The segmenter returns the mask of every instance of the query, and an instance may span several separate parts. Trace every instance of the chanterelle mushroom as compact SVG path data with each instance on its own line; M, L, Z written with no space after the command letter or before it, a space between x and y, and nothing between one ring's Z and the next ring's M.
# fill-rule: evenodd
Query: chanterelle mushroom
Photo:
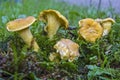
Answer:
M39 46L38 45L33 37L32 33L30 31L29 26L33 24L34 23L36 19L32 16L30 16L26 18L22 18L11 21L7 23L7 30L13 32L15 31L18 32L18 33L20 36L29 47L33 47L35 49L33 50L37 52L39 50Z
M57 53L54 52L50 53L49 57L50 61L59 62L60 56L60 54L58 53Z
M115 20L111 18L107 18L105 19L96 19L97 22L100 23L104 30L103 33L102 37L103 36L108 35L109 31L110 32L112 24L115 23Z
M54 47L57 51L58 54L59 52L61 59L63 59L67 60L71 62L77 58L77 56L78 58L80 54L79 53L79 45L76 43L68 39L61 39L61 40L57 42L54 46Z
M83 37L86 41L93 42L94 42L102 36L103 30L103 29L99 23L98 23L94 20L90 18L85 18L87 19L83 19L79 21L79 24L80 28L78 32L79 36Z
M41 12L40 11L39 20L46 22L48 24L44 27L44 31L47 32L48 36L49 40L50 38L51 40L56 33L60 26L65 26L63 27L68 28L68 20L59 12L58 11L49 9L50 10L45 10Z

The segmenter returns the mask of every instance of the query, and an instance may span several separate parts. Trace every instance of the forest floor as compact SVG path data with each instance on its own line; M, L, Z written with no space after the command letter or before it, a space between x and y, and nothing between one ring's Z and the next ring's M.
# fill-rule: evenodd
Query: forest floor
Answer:
M8 0L6 1L2 0L0 4L0 80L120 80L120 15L115 13L112 9L100 10L94 6L90 7L71 5L61 2L57 2L53 0L25 0L21 3L16 3ZM95 19L99 18L103 19L107 18L110 17L114 19L115 23L111 26L111 30L108 35L104 36L103 36L94 43L91 43L82 38L78 38L79 36L78 31L80 28L78 24L79 20L90 18ZM30 16L34 16L37 20L34 24L29 28L39 46L40 46L40 50L38 52L34 52L32 48L28 48L28 47L21 38L18 34L17 32L9 32L6 28L6 24L10 21L20 18L24 18ZM48 10L46 9L53 9L59 11L60 13L66 17L69 23L69 29L65 29L61 27L59 29L56 34L53 38L52 40L49 40L45 33L44 28L47 23L38 20L38 19L39 14L44 10ZM57 61L50 61L49 57L51 53L56 51L53 46L62 38L69 39L73 41L79 45L79 51L80 55L77 59L72 62L67 61L69 60L64 60L60 59Z

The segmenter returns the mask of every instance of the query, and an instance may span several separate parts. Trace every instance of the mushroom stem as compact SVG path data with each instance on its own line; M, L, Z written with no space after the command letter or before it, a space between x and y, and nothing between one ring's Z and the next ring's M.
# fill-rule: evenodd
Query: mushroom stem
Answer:
M46 25L44 29L48 34L48 38L51 40L56 33L60 26L60 24L58 20L57 21L56 17L50 14L48 15L47 16L48 24Z
M103 30L103 35L101 36L104 36L108 34L110 32L112 24L111 22L104 22L106 23L102 23L102 25L104 29L103 28L104 32Z
M33 47L34 49L34 51L38 52L39 48L39 47L34 38L33 37L33 36L30 30L28 29L30 28L25 28L27 29L24 29L20 31L18 31L18 33L20 36L28 46L29 47Z

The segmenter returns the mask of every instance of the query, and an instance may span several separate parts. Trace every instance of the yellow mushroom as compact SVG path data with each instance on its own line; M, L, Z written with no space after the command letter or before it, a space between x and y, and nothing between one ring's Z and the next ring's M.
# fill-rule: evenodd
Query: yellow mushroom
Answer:
M96 19L97 22L100 23L104 30L103 33L102 37L103 36L108 35L109 31L110 32L112 24L115 23L115 20L111 18L107 18L105 19Z
M87 19L83 19L79 21L79 26L80 28L78 32L79 36L80 36L86 40L86 41L90 42L94 42L102 36L103 30L103 29L99 23L98 23L94 20L90 18L85 18Z
M49 57L50 61L59 62L59 57L60 57L59 53L51 52L53 53L50 53Z
M33 36L29 28L29 26L30 26L34 23L36 19L32 16L30 16L26 18L22 18L11 21L7 23L7 30L13 32L18 32L18 33L20 36L29 47L33 47L35 49L33 50L37 52L39 50L39 46L38 45L33 37Z
M58 51L56 52L60 54L60 58L65 60L69 60L67 61L71 62L77 58L78 58L80 54L79 53L79 45L76 43L68 39L61 39L61 40L57 42L54 46L54 48Z
M44 31L47 32L48 36L49 40L50 38L51 40L56 33L60 26L64 26L66 30L68 27L68 22L66 18L59 12L55 10L49 9L50 10L45 10L41 12L40 11L39 20L42 21L43 21L47 23L48 24L44 27Z

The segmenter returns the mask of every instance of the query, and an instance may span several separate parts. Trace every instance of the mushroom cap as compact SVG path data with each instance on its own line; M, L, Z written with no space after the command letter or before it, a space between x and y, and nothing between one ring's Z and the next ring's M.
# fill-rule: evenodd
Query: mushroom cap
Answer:
M51 14L55 16L62 26L65 26L65 28L68 28L68 24L69 24L68 20L65 18L67 17L65 17L59 12L55 10L49 9L50 10L45 10L41 12L40 11L39 20L45 21L43 22L47 22L47 17L45 17L49 14Z
M86 18L86 19L81 20L77 23L79 23L79 27L82 27L88 25L92 25L90 24L94 22L94 20L90 18Z
M76 43L68 39L61 39L61 40L57 42L54 46L54 47L60 55L61 57L61 59L68 59L69 61L73 61L77 56L78 58L80 54L79 53L79 45Z
M111 18L105 18L107 19L103 19L102 22L102 23L107 22L115 23L115 20Z
M90 18L85 18L87 19L80 20L79 23L80 28L78 32L79 35L83 37L86 41L93 42L97 41L95 40L101 37L103 32L103 28L102 27L99 23L94 20Z
M101 23L102 26L104 30L103 35L103 36L108 35L108 34L110 31L113 23L115 23L115 20L111 18L105 18L107 19L103 19Z
M26 18L22 18L11 21L7 23L7 30L10 31L19 31L24 29L27 28L34 23L36 19L32 16L30 16Z
M100 18L94 20L97 21L99 23L103 23L108 22L115 23L115 20L111 18L99 19Z

